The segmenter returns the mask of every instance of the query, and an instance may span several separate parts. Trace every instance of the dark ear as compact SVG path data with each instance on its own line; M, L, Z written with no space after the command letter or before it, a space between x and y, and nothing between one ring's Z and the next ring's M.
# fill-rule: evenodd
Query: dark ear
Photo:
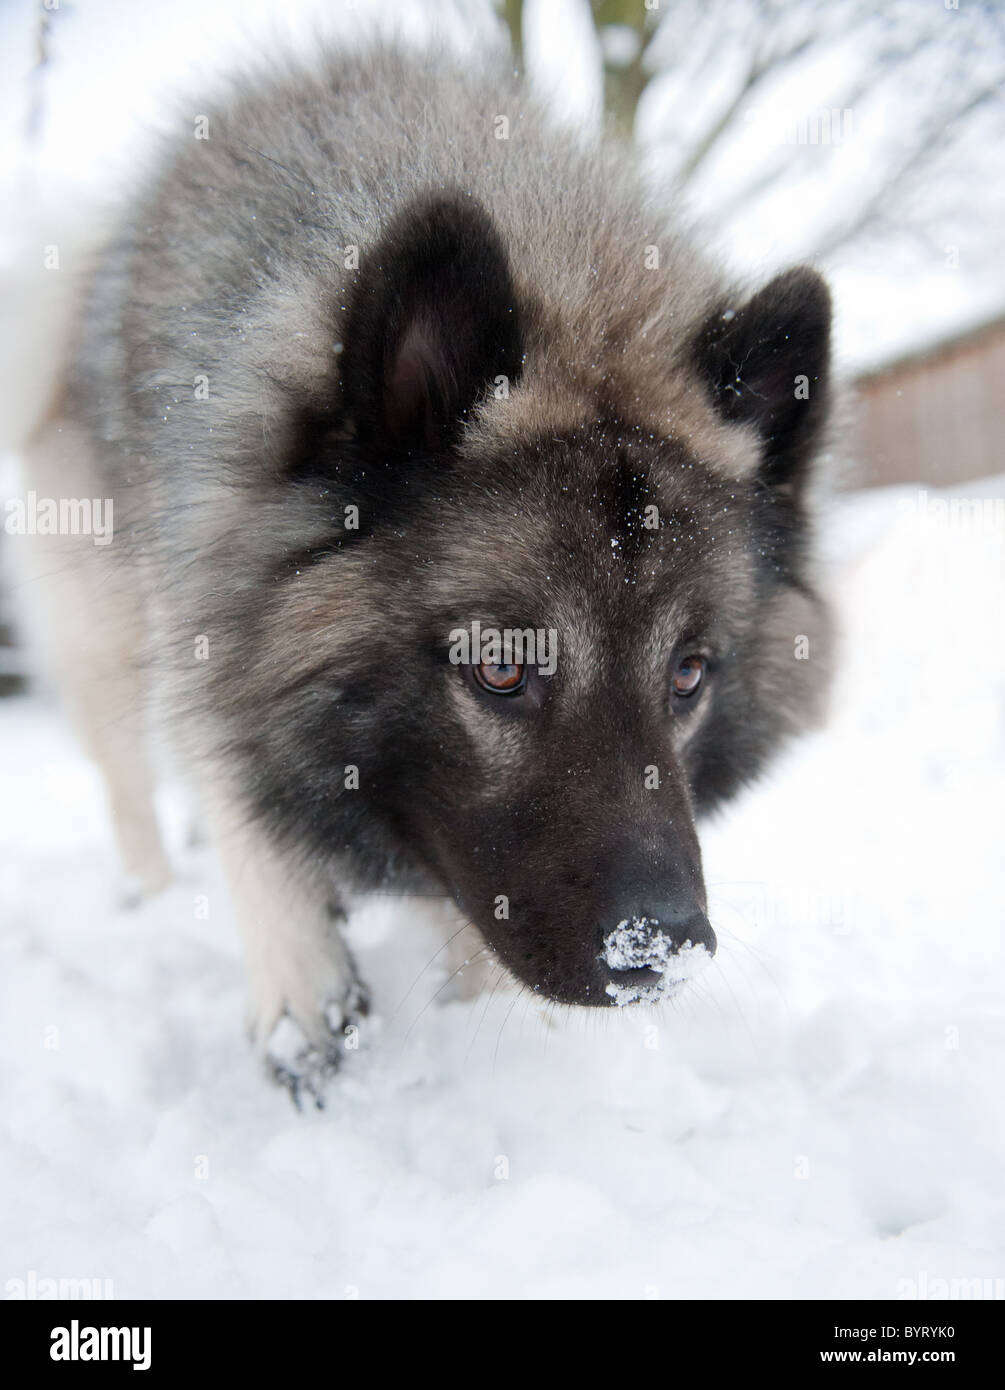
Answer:
M360 438L388 453L443 450L453 442L466 413L500 374L515 382L523 362L520 329L506 253L490 217L479 204L459 193L429 195L406 208L388 227L377 244L363 255L346 325L343 364L344 407Z
M751 424L763 442L763 477L774 486L796 483L808 462L827 413L831 298L824 280L809 267L798 267L779 275L741 307L721 309L704 323L697 342L697 362L722 416L729 422Z

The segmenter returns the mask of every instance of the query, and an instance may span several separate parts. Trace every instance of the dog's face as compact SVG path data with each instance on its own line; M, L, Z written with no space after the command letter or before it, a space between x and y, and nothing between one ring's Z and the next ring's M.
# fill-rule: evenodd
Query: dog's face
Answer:
M572 437L539 439L501 466L498 458L468 459L456 509L439 536L436 558L421 579L420 619L408 664L426 662L425 694L414 711L409 751L400 764L396 813L437 874L507 967L534 989L563 1002L607 1004L633 985L641 992L659 982L650 965L608 965L619 923L652 924L654 949L715 944L707 918L694 806L702 748L714 734L717 679L743 628L735 620L752 568L743 556L738 575L716 559L724 519L738 508L735 493L700 470L683 446L596 426Z
M810 272L794 272L727 317L713 306L673 370L690 374L702 406L687 435L643 429L626 418L587 417L579 427L549 430L519 405L531 374L505 257L483 215L440 202L395 230L360 282L346 328L343 410L332 434L313 439L297 488L310 490L322 478L328 510L356 521L288 584L268 621L275 639L313 650L270 715L276 726L256 742L255 784L264 810L310 837L317 855L350 856L364 882L387 882L387 843L455 900L506 966L532 989L562 1002L599 1005L651 998L686 969L686 946L714 949L694 819L755 773L781 736L804 717L820 674L823 614L803 575L802 481L821 419L827 348L827 292ZM485 390L502 377L511 391L503 430ZM810 399L797 399L798 376L810 378Z

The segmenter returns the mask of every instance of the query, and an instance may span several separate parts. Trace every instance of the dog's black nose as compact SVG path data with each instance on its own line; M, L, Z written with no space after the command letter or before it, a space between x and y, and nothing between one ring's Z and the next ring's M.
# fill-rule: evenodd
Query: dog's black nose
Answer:
M715 951L716 939L704 911L705 892L699 862L693 862L678 845L662 846L648 853L636 844L630 842L599 865L598 883L602 925L605 931L625 920L646 920L658 926L675 951L689 942L694 946L703 946L711 955Z
M654 930L658 928L675 952L687 946L702 946L712 955L716 950L716 939L712 927L693 893L687 887L676 891L663 892L643 891L627 896L616 913L618 923L625 920L648 921Z
M700 874L675 871L677 866L665 866L656 886L653 882L652 866L633 864L633 856L627 856L617 876L620 891L613 895L602 924L603 938L599 958L605 978L605 991L615 1004L650 1001L666 996L704 965L716 950L716 937L697 896L701 889Z

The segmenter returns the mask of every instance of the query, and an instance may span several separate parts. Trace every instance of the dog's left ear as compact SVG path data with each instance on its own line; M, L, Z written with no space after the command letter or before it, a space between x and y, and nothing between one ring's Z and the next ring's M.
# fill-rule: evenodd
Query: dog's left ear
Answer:
M343 355L343 406L360 439L387 460L417 452L440 453L453 443L468 412L501 376L514 383L522 366L521 334L508 260L499 235L486 209L459 191L425 195L400 211L373 247L364 252L350 302Z
M696 351L699 370L709 386L718 411L729 423L752 425L763 445L762 475L770 485L797 488L809 462L827 413L831 312L830 293L824 280L809 267L796 267L776 277L742 306L721 308L706 320L697 338Z

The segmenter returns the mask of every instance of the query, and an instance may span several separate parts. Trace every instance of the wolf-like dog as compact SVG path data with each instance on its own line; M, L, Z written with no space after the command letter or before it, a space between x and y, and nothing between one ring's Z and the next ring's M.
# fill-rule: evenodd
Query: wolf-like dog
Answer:
M228 98L187 119L131 196L89 279L62 388L30 447L27 482L40 495L113 501L112 543L65 535L36 541L32 586L39 643L105 776L125 867L149 890L169 877L153 807L147 724L165 729L219 851L247 947L254 1044L293 1091L316 1096L366 995L339 930L348 906L370 892L420 891L448 899L510 973L541 996L572 1005L632 1004L669 994L714 947L695 822L755 775L783 739L816 717L828 667L828 613L813 576L811 496L827 423L830 297L816 271L796 267L752 293L732 285L647 194L625 150L558 129L502 58L466 63L380 44L238 79Z

